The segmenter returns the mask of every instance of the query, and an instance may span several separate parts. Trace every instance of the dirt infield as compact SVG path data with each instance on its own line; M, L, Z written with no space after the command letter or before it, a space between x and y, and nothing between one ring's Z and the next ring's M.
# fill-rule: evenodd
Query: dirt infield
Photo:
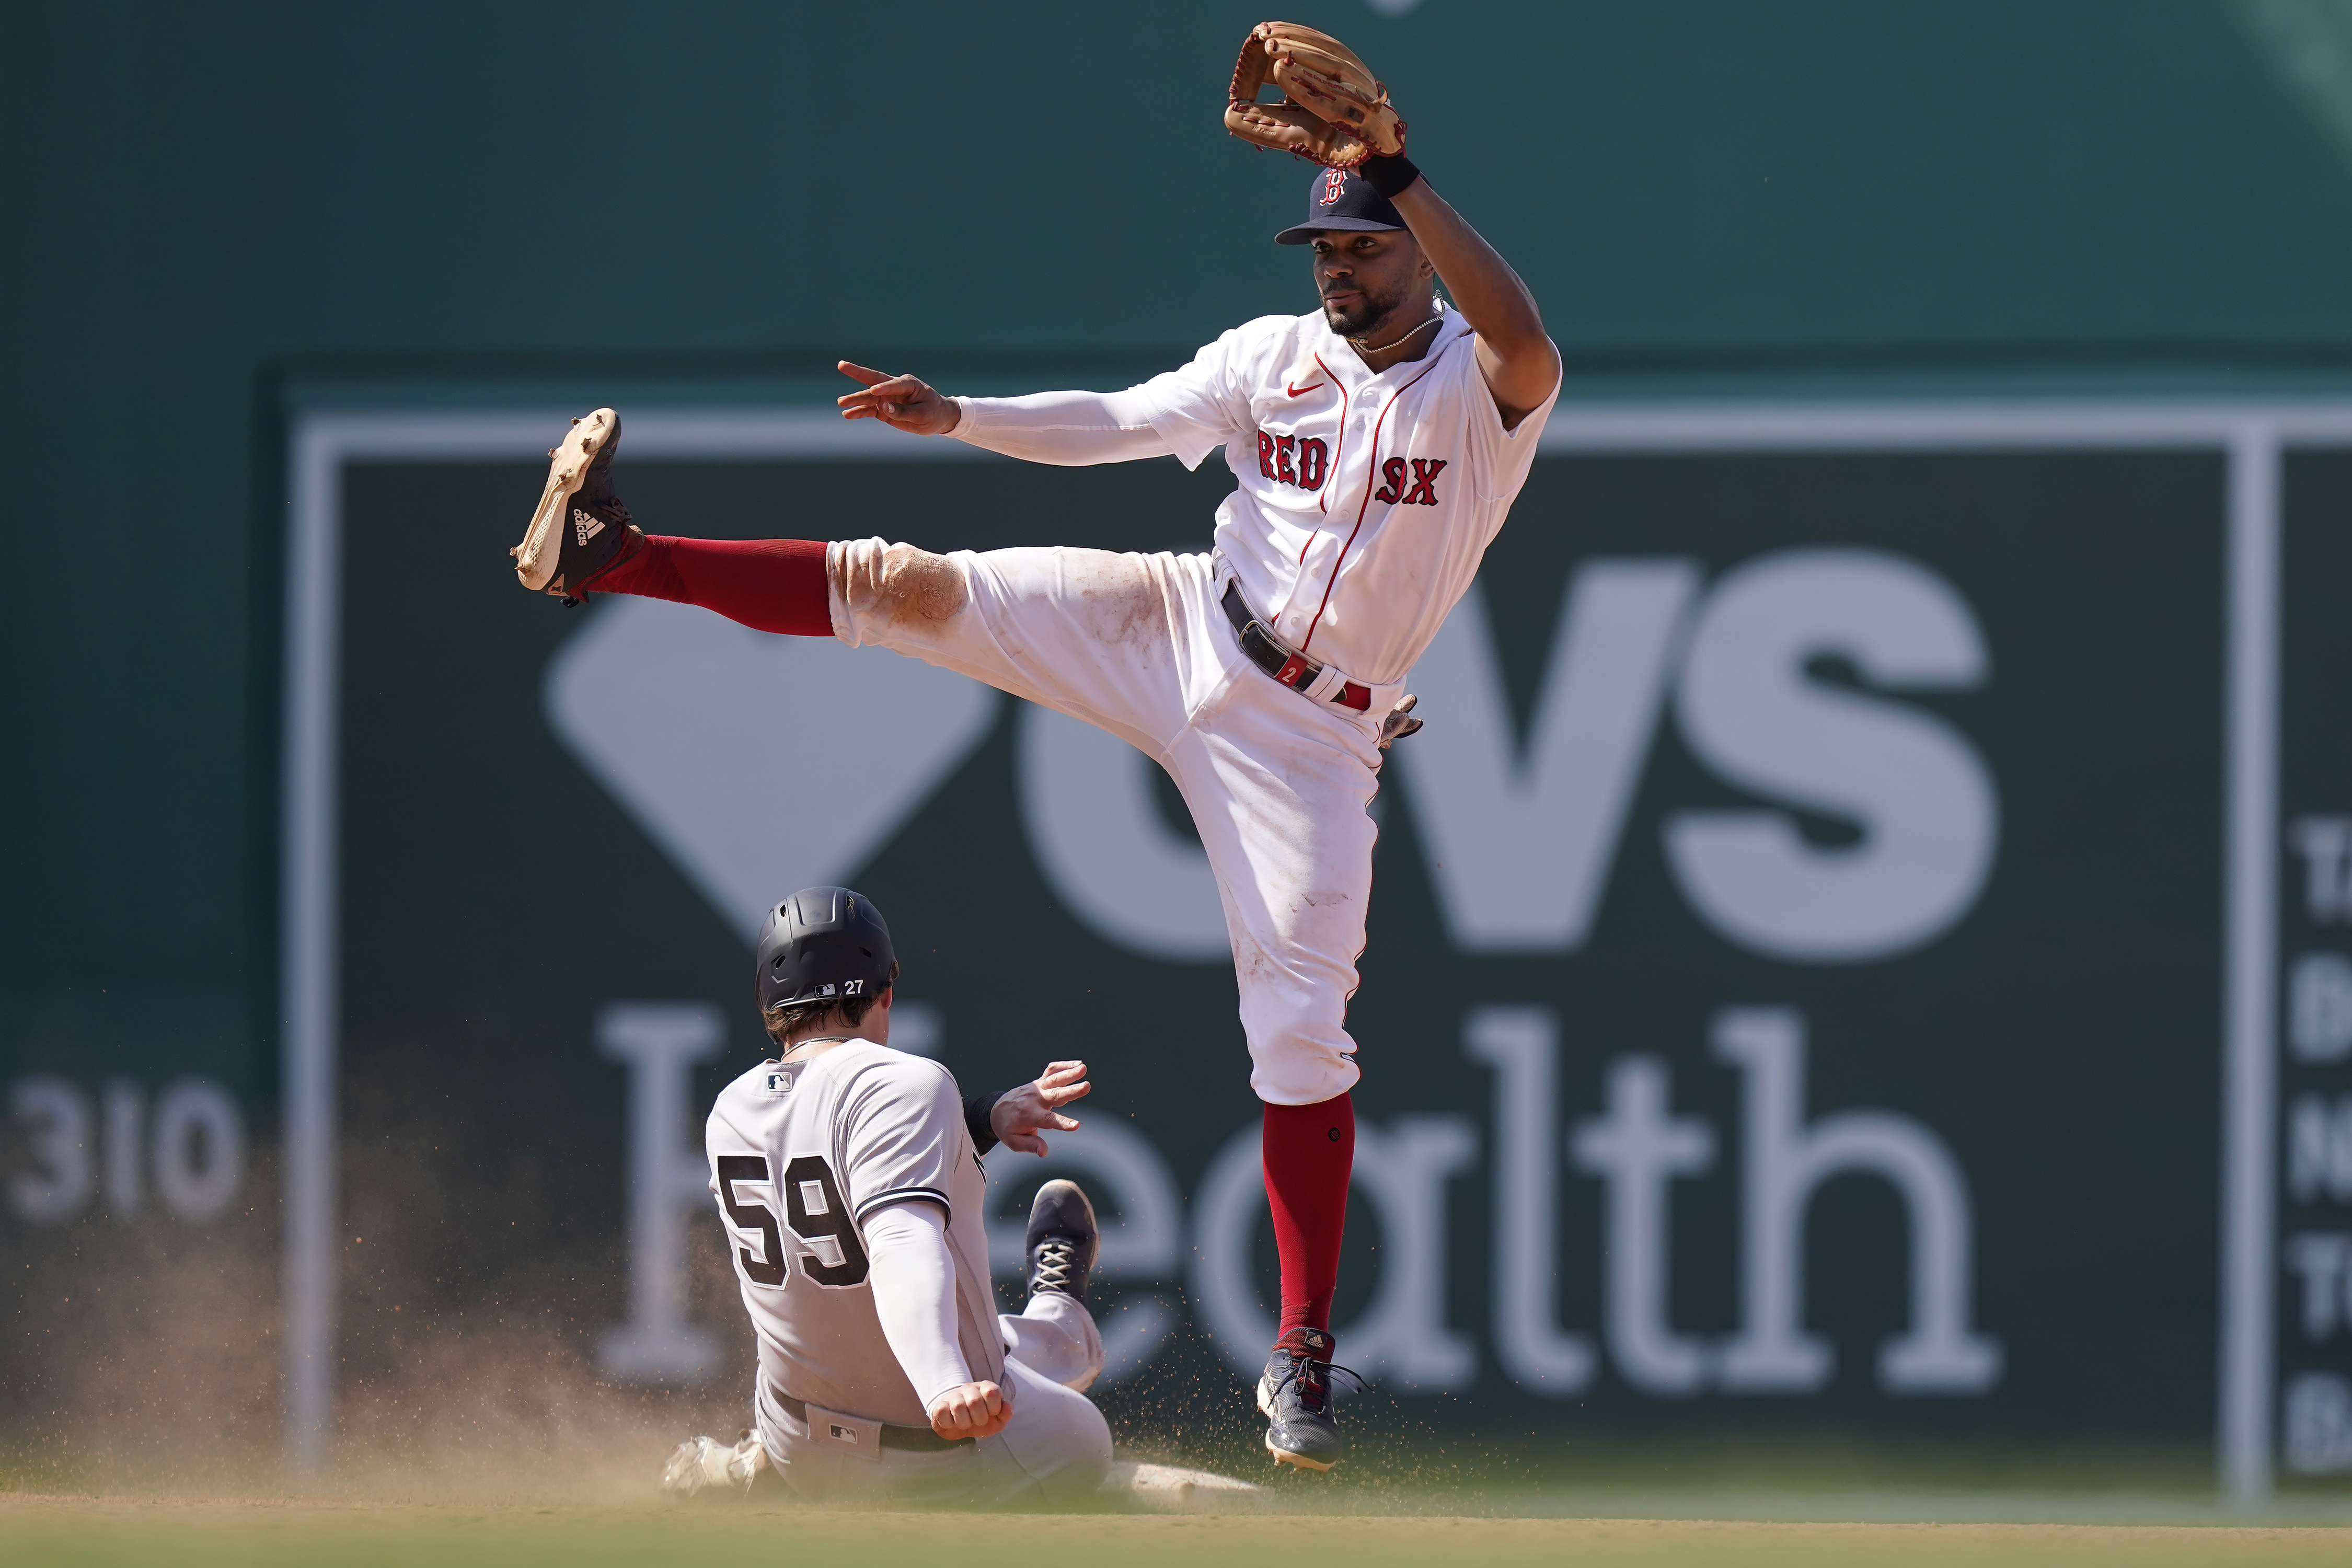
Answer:
M1289 1557L1360 1568L1474 1562L1485 1568L1573 1563L1579 1568L1710 1568L1716 1564L1802 1564L1806 1568L2115 1565L2118 1568L2184 1568L2206 1564L2338 1564L2352 1560L2352 1530L2325 1528L1940 1524L1766 1523L1684 1521L1327 1517L1280 1518L892 1514L784 1506L659 1508L470 1508L426 1504L131 1500L0 1495L0 1556L13 1565L205 1564L432 1564L434 1568L541 1564L707 1563L745 1561L1030 1568L1042 1562L1118 1563L1124 1568Z

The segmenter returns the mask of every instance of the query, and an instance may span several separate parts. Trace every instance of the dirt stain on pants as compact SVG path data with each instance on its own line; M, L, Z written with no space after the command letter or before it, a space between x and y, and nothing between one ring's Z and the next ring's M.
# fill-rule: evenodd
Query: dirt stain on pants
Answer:
M894 544L878 551L850 545L835 549L828 555L833 594L858 617L869 617L887 625L916 619L935 623L945 621L965 607L969 595L962 571L948 558L905 544Z

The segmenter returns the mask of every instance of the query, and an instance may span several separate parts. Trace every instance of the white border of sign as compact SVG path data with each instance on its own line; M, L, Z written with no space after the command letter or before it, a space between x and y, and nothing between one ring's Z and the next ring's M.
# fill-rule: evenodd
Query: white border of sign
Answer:
M2352 444L2352 405L2290 403L1992 403L1560 405L1543 435L1544 453L1692 453L2171 448L2227 454L2227 596L2222 1206L2217 1445L2222 1487L2234 1502L2260 1503L2272 1490L2277 820L2279 748L2279 454L2282 444ZM289 443L281 852L281 948L286 1439L289 1463L305 1471L323 1464L332 1434L338 1131L337 822L342 470L353 459L427 461L535 459L568 424L565 413L501 410L482 413L336 411L298 415ZM957 441L908 441L870 422L849 424L820 409L673 409L628 418L629 451L646 458L965 459L990 456Z

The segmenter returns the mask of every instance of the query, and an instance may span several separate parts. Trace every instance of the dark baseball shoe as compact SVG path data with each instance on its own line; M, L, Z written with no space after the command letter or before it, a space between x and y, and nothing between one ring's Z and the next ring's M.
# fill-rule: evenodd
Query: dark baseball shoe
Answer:
M1049 1293L1067 1295L1084 1306L1087 1283L1099 1251L1099 1232L1095 1212L1085 1193L1072 1181L1058 1179L1045 1184L1035 1197L1026 1232L1029 1296Z
M1328 1472L1344 1457L1346 1445L1337 1422L1333 1382L1335 1373L1355 1378L1357 1374L1330 1363L1335 1341L1328 1331L1304 1327L1288 1331L1277 1341L1257 1389L1257 1406L1270 1423L1265 1442L1275 1462Z
M620 418L613 409L602 408L576 420L561 446L550 451L551 469L541 499L521 542L510 550L519 580L526 589L559 596L569 605L576 605L593 580L637 552L643 538L625 506L612 493L611 463L620 440Z

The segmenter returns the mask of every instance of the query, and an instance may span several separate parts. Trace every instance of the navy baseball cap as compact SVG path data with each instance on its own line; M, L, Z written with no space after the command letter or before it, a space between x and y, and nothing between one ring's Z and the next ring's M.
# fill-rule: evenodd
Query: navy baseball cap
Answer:
M1328 231L1390 231L1408 228L1398 210L1355 170L1325 169L1318 172L1310 187L1307 222L1279 232L1275 237L1277 244L1289 246L1307 245L1317 232Z

